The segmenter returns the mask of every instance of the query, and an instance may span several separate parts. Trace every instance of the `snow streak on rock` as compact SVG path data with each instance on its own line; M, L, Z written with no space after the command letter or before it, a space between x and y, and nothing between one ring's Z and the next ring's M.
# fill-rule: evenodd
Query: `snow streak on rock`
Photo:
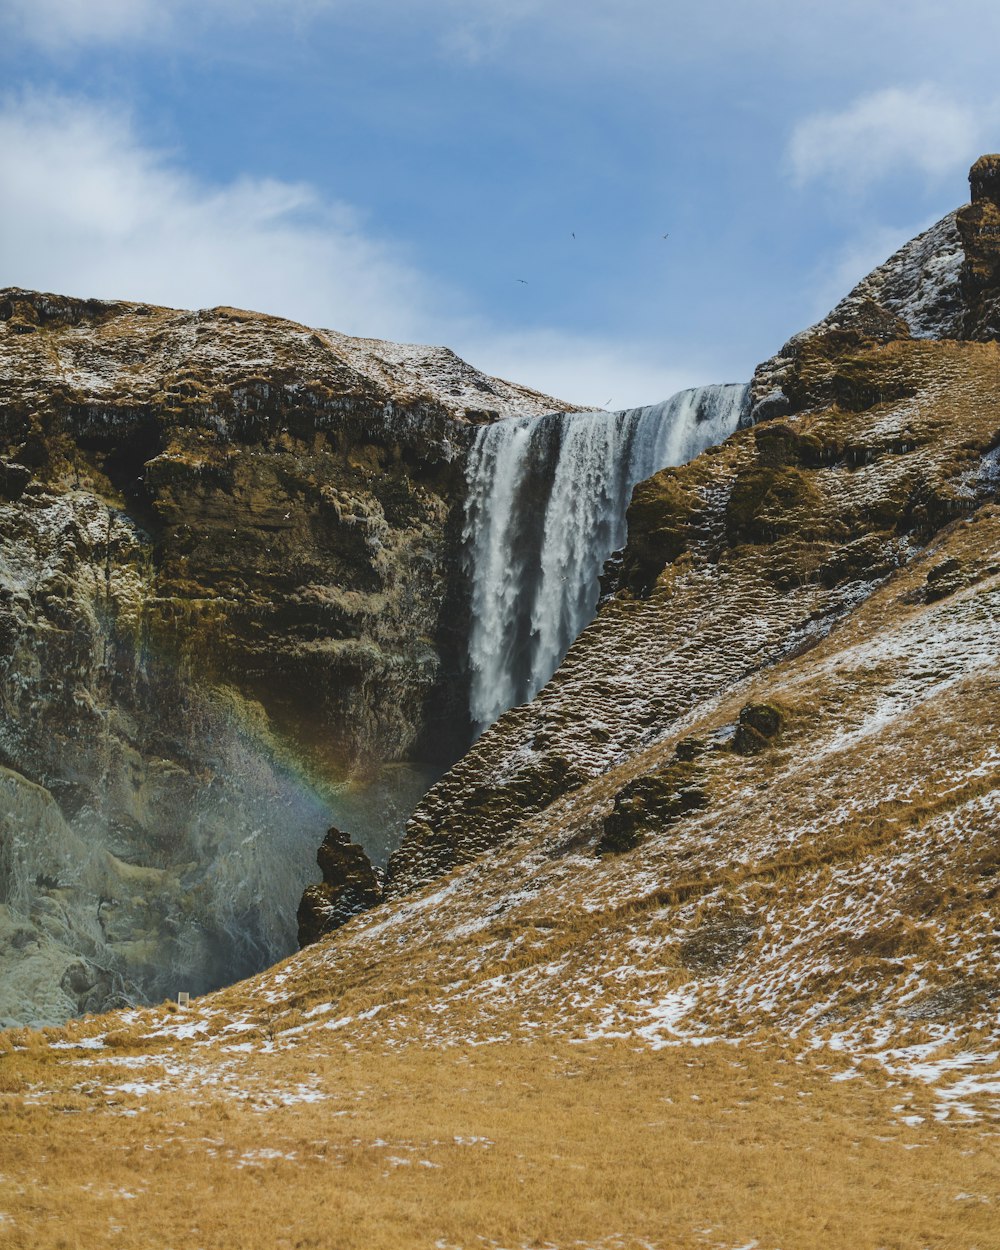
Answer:
M605 560L625 542L625 514L635 484L662 468L682 463L734 432L746 402L747 386L717 385L685 391L657 405L612 413L553 414L500 421L479 430L466 467L469 486L464 536L472 593L472 622L469 645L471 717L478 731L484 729L508 708L530 700L547 681L582 628L594 617L598 596L598 580Z

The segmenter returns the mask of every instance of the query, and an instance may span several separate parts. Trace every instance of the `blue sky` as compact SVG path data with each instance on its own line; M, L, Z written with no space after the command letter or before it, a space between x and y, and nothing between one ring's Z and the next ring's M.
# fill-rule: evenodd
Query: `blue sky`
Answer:
M980 152L1000 149L1000 90L993 65L1000 40L1000 5L973 0L936 4L704 0L699 6L636 0L142 0L0 0L0 284L191 306L233 303L356 334L447 344L478 366L576 402L618 407L657 400L686 384L744 379L792 333L812 321L898 244L966 198L966 167Z

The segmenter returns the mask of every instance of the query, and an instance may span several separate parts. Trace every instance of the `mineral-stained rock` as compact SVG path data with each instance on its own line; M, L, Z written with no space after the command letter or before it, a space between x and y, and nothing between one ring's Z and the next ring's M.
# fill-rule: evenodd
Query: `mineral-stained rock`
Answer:
M362 847L351 841L350 836L335 827L331 827L317 853L317 861L323 875L322 883L306 887L297 913L299 946L304 947L344 924L353 916L378 904L383 896L380 876Z

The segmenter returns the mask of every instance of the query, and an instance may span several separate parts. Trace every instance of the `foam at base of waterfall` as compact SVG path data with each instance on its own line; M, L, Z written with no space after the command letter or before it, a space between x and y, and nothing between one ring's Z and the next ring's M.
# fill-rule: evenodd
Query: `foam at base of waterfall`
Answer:
M472 624L469 638L470 716L479 732L509 708L529 700L549 679L575 638L596 613L599 575L607 558L626 541L626 511L635 485L661 468L682 463L733 433L746 403L749 388L743 385L715 385L684 391L659 404L620 412L560 413L504 420L481 428L470 453L467 468L468 490L464 536L471 591Z

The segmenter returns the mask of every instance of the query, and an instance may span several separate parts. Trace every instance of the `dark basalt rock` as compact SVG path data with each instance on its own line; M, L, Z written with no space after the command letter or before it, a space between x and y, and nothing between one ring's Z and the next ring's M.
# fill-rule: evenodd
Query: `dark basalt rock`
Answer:
M785 714L778 708L771 704L748 704L741 710L732 745L733 752L739 755L748 756L758 754L765 750L777 740L783 730L785 722Z
M988 200L1000 206L1000 154L988 154L979 158L970 169L969 177L972 203Z
M647 832L664 829L675 823L686 813L705 807L709 799L704 788L705 772L690 759L677 759L661 771L633 779L616 794L613 811L605 818L603 835L596 849L599 854L617 854L631 850L640 843Z
M10 502L16 501L20 498L32 476L30 469L24 465L16 462L0 461L0 499Z
M957 559L951 558L943 561L928 572L926 579L924 597L928 603L947 597L968 584L969 579L967 571Z
M970 169L971 204L960 210L956 219L966 257L961 276L961 289L967 309L963 329L966 338L984 340L1000 338L1000 154L991 154L980 157Z
M297 914L299 947L303 948L345 924L350 918L377 905L382 900L382 883L379 872L372 864L362 847L351 841L350 835L331 826L317 853L317 861L323 873L323 882L306 888Z

